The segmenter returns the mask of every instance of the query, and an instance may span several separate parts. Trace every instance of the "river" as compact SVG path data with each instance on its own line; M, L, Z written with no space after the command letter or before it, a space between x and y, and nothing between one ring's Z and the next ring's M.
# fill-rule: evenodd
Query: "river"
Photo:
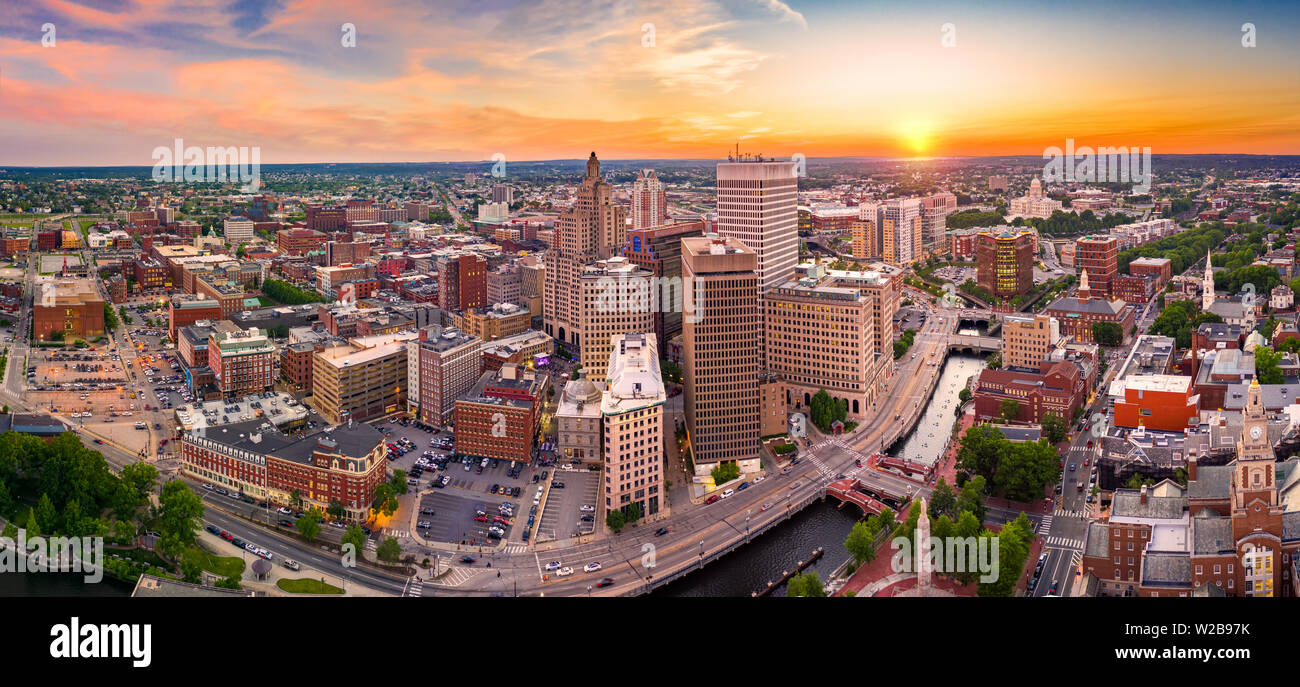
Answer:
M826 555L811 567L823 581L849 557L842 544L861 514L853 507L838 509L835 501L821 501L805 509L790 519L701 570L652 592L651 596L674 597L707 596L748 596L781 576L781 572L795 568L798 561L808 559L815 548L823 546ZM982 355L949 355L935 390L915 429L898 442L890 451L895 455L932 463L937 459L951 429L958 395L968 379L985 365ZM773 592L773 596L785 596L783 585Z

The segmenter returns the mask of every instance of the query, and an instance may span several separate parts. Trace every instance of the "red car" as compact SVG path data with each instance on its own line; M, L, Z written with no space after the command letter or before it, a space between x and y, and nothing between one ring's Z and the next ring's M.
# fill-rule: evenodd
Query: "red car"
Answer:
M506 525L510 525L510 521L508 519L501 516L497 516L493 518L494 523Z
M709 497L706 501L706 505L715 503L720 500L720 496L716 494Z
M104 444L104 441L100 439L96 438L98 439L94 439L94 443L97 444Z
M488 517L484 515L479 515L481 516L475 516L474 520L480 522L486 522L488 521Z

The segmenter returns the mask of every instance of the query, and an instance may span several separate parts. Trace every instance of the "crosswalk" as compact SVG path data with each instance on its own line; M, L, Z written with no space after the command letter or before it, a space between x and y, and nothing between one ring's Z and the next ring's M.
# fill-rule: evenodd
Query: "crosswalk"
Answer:
M385 534L399 539L408 538L412 537L410 531L404 530L400 530L386 529Z
M452 566L447 574L435 580L430 580L429 584L437 586L452 587L460 586L478 574L480 571L474 568L458 566Z
M1038 534L1041 536L1046 536L1050 532L1053 519L1053 516L1049 515L1044 517L1043 517L1038 528Z
M1087 511L1073 510L1058 509L1054 511L1054 515L1062 517L1069 517L1082 518L1087 517Z
M504 552L510 554L515 554L526 553L528 549L526 544L507 544L504 548Z
M377 545L375 540L371 538L367 538L365 544L366 550L373 552L377 551Z
M1082 550L1076 550L1072 553L1071 562L1071 567L1078 566L1081 562L1083 555Z
M410 597L418 597L422 596L422 590L423 582L418 578L413 577L408 582L405 596Z
M1081 550L1083 543L1081 539L1056 536L1049 536L1045 538L1049 546L1058 548Z

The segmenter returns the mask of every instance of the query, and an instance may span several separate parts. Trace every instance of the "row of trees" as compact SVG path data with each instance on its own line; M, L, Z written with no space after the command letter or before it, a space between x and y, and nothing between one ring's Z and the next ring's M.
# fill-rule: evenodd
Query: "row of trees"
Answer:
M267 279L262 285L261 290L266 296L282 304L293 305L322 302L326 302L326 298L313 290L301 289L287 282L271 279Z
M1172 274L1180 274L1204 259L1208 252L1221 244L1228 233L1223 224L1216 222L1187 230L1166 238L1120 252L1118 259L1120 273L1129 274L1129 264L1135 259L1143 257L1170 259Z

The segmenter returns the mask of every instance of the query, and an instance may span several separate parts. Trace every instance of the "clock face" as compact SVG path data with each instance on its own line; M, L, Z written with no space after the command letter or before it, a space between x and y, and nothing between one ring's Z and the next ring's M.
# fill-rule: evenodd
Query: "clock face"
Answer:
M1256 440L1260 439L1262 435L1262 427L1256 426L1251 428L1250 433L1251 437Z

